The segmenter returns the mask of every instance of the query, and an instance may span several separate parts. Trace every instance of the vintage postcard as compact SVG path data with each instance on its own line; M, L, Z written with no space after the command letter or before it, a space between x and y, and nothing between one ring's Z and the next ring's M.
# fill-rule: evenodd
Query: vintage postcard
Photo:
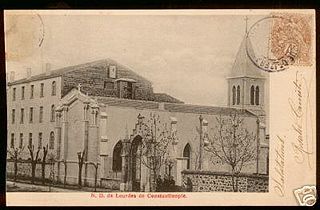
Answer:
M55 10L8 10L4 12L7 88L7 134L6 201L8 206L42 206L97 205L101 206L136 205L154 206L235 205L292 205L313 206L316 201L316 142L315 15L314 10L103 10Z

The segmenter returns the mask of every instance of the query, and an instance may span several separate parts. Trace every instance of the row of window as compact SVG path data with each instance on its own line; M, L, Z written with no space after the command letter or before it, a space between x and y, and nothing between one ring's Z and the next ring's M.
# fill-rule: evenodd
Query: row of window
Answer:
M51 85L51 95L54 96L56 95L56 81L53 81ZM34 85L30 85L30 99L33 99L34 97ZM44 97L44 83L41 83L40 86L40 97ZM25 98L25 86L22 86L21 89L21 100L24 100ZM14 101L16 100L17 90L15 86L13 89L13 91L12 100Z
M232 92L232 97L233 95L232 100L232 104L235 105L235 104L239 105L240 103L240 87L238 84L237 88L234 86L233 85Z
M53 130L51 133L50 131L49 142L49 149L54 149L54 146L55 138ZM39 134L38 132L38 148L42 148L43 134L41 131ZM19 140L19 147L20 149L23 148L24 142L24 137L23 133L20 133ZM13 133L11 133L11 136L10 147L13 148L15 147L15 134ZM33 133L29 133L28 146L31 147L32 147L33 143Z
M259 94L260 96L259 91L259 86L254 87L253 84L251 87L250 100L251 105L259 105Z
M35 108L31 107L29 109L29 123L33 123L34 121L34 109ZM52 105L51 108L50 117L50 121L53 122L55 121L55 105ZM39 123L42 123L43 121L43 117L44 107L42 106L40 106L39 111ZM23 124L24 122L25 110L26 109L22 108L20 110L20 124ZM16 110L12 108L11 117L12 124L14 124L16 120Z
M259 86L254 87L252 84L250 91L250 104L253 105L259 105L260 103L259 99L260 95L259 90ZM235 105L237 104L238 106L240 103L240 97L241 95L240 90L240 86L238 85L237 87L233 86L232 91L232 104Z

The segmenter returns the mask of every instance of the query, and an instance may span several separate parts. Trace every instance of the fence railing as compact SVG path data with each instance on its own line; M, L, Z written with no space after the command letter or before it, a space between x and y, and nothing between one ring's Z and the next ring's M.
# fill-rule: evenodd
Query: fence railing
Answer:
M66 161L64 160L48 162L43 163L41 160L35 162L36 166L34 176L33 178L32 173L32 160L26 160L20 159L16 160L12 159L7 159L7 177L12 179L13 177L14 181L21 180L27 181L31 179L33 181L40 182L45 185L63 184L64 189L69 185L75 185L68 182L68 168L74 169L75 168L79 169L79 161ZM94 191L96 191L98 186L98 169L101 163L92 162L83 162L84 169L86 169L81 171L86 175L81 178L84 182L84 186L87 186L87 179L94 179ZM91 176L87 176L88 171L90 171ZM88 170L91 166L95 170ZM63 176L63 182L60 181ZM80 184L79 188L83 187ZM93 171L93 178L92 175L92 171ZM79 179L79 177L76 178Z

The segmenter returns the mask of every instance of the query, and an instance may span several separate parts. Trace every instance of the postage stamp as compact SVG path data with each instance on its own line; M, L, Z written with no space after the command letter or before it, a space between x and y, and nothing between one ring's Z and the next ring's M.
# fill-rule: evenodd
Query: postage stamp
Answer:
M313 37L312 26L313 22L312 20L312 16L310 15L295 13L272 13L273 18L272 25L270 41L270 49L273 55L279 60L284 60L293 65L304 66L308 66L312 65L312 55L311 51L312 45L312 35Z
M247 34L248 38L247 42L252 42L247 44L248 46L251 44L255 47L261 47L261 41L265 43L264 48L256 48L254 53L248 49L248 55L255 64L261 69L268 72L275 72L284 70L292 66L308 66L312 65L312 38L313 34L312 29L313 23L312 16L304 14L294 13L271 13L270 15L259 20L253 24ZM253 42L259 35L259 41L254 43ZM265 29L269 27L269 31Z

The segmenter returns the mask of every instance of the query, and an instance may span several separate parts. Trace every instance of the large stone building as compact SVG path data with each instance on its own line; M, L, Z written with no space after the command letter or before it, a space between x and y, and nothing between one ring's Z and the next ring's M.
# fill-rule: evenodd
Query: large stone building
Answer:
M8 83L8 146L14 147L17 143L22 146L24 138L29 138L28 144L43 145L48 143L52 153L56 154L56 160L77 163L79 154L85 150L83 177L86 184L93 185L96 172L94 165L98 164L97 177L101 187L108 185L114 185L122 190L129 191L146 191L150 189L150 177L153 172L144 159L141 148L148 140L149 131L156 126L155 132L165 135L170 139L162 158L166 158L172 162L161 165L157 172L162 175L168 173L173 176L177 186L182 184L181 170L190 169L199 169L209 171L230 171L230 167L225 164L212 162L210 156L203 148L205 144L204 136L214 130L217 125L217 117L236 113L243 118L247 130L257 136L253 146L257 149L257 158L243 167L242 172L268 174L268 140L266 136L264 101L265 80L258 69L254 66L246 55L245 42L243 42L237 55L229 81L228 106L222 107L188 105L166 94L154 93L150 82L127 68L109 59L56 70L13 82ZM65 169L62 164L57 164L56 179L61 180L65 177L68 183L78 183L78 164L71 164Z
M41 148L44 145L48 144L50 150L55 151L55 140L56 136L54 131L55 125L55 110L61 99L73 88L77 87L81 83L81 90L90 96L114 97L141 100L162 101L178 103L182 102L166 94L160 93L154 93L150 82L132 71L128 68L121 65L110 59L107 59L51 71L50 65L46 65L46 72L38 75L31 76L31 69L27 69L27 74L26 78L14 81L12 74L7 86L8 122L7 120L8 135L9 139L8 144L9 148L16 146L20 147L30 145L34 145ZM27 153L26 149L23 153Z

